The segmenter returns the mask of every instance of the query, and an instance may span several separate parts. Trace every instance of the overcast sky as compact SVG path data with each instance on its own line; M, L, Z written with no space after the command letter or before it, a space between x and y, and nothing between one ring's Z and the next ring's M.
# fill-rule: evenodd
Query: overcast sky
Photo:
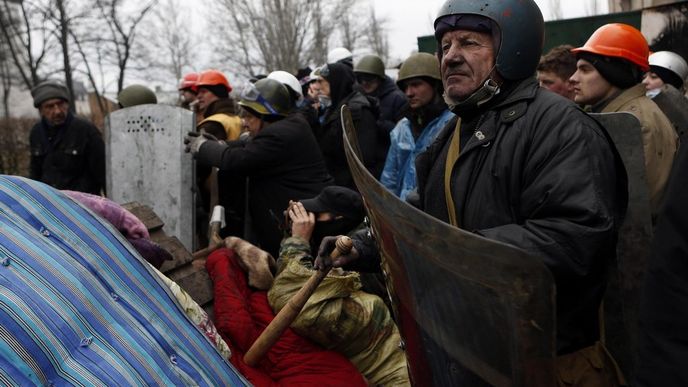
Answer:
M375 8L376 16L386 18L388 22L389 40L391 57L402 59L406 57L412 52L417 51L417 37L433 34L433 22L444 0L371 0ZM563 17L570 18L586 16L587 12L591 11L596 4L599 12L607 12L607 1L581 0L574 1L568 0L560 0ZM536 0L546 20L552 20L552 14L549 3L557 3L550 0Z

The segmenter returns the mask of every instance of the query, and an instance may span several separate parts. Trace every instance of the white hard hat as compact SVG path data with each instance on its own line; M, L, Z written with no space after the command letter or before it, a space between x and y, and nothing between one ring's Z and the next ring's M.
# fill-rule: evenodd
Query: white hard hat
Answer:
M335 63L343 59L348 58L353 58L353 54L347 49L343 47L337 47L328 52L327 59L327 63Z
M657 66L671 71L677 75L681 80L685 81L688 76L688 63L679 55L670 51L657 51L648 57L650 66Z
M298 98L303 98L303 95L301 85L297 78L289 72L278 70L279 71L274 71L269 74L267 78L276 80L283 84L294 91L301 97Z

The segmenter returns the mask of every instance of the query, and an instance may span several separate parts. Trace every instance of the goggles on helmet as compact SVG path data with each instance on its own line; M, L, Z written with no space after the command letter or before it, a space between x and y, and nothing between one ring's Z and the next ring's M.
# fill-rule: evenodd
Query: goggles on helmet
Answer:
M241 99L258 103L265 107L271 114L275 115L279 115L278 111L261 95L259 91L254 84L249 82L243 89L240 95Z

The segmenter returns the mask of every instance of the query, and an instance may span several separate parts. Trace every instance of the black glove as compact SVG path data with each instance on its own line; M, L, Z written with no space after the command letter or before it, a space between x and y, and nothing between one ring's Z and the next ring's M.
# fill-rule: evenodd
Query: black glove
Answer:
M320 244L317 257L314 262L314 269L323 271L327 271L334 267L342 267L360 258L358 252L354 246L349 253L345 255L341 255L333 260L330 258L331 253L336 247L336 241L341 236L330 236L324 237Z
M188 132L184 139L185 149L185 153L190 153L194 156L198 153L202 144L207 140L218 141L216 137L206 132Z

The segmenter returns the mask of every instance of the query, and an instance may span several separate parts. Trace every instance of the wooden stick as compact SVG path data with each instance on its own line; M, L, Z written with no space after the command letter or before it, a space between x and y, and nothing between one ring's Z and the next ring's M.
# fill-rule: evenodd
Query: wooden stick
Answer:
M244 362L251 367L255 366L276 342L296 318L321 281L325 278L329 271L329 269L325 271L316 270L303 286L287 303L278 313L275 317L256 340L244 356ZM335 259L341 255L347 254L351 251L353 243L349 237L343 236L336 240L336 247L330 255L331 259Z

